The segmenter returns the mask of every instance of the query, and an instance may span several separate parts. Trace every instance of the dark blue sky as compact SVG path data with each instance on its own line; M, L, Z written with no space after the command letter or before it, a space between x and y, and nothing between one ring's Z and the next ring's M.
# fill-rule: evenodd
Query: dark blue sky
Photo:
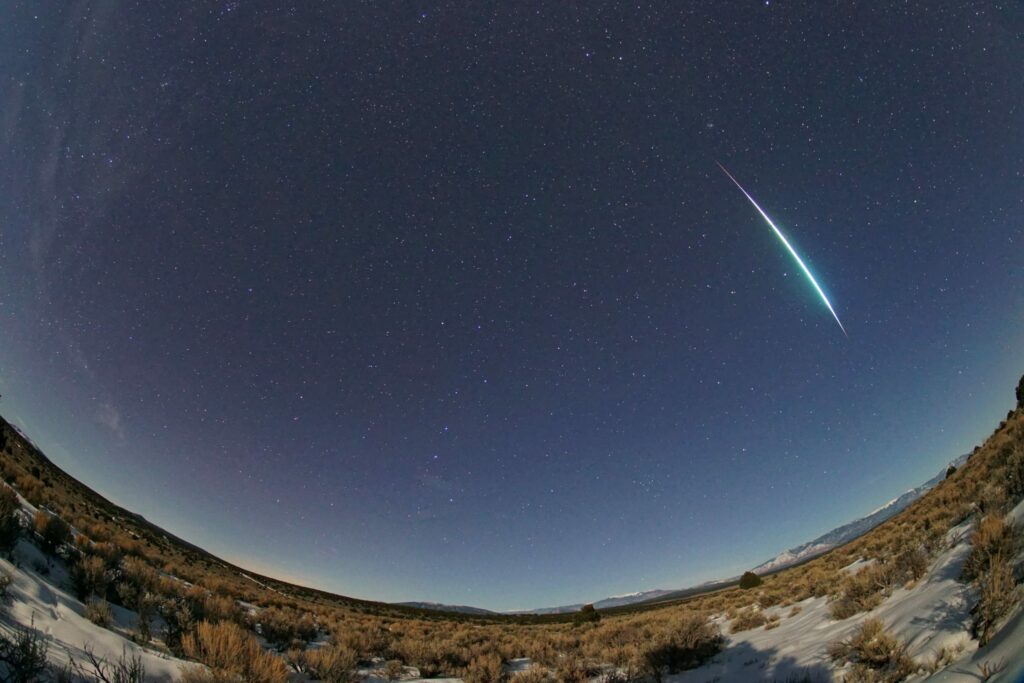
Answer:
M260 571L367 598L437 600L505 609L574 602L653 587L676 587L740 571L895 497L983 439L1008 407L1024 362L1024 84L1024 17L1019 3L640 3L489 3L136 3L8 2L0 28L0 412L22 426L58 464L118 501L207 549ZM714 162L722 161L781 227L816 273L849 333L848 340L769 229Z

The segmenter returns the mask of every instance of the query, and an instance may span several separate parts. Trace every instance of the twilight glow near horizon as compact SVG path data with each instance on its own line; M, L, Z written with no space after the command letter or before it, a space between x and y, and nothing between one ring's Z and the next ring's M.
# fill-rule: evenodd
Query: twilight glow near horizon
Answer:
M652 588L678 588L739 572L869 511L930 477L987 436L1009 408L1024 365L1024 139L1021 135L1024 8L983 3L604 3L226 3L15 2L4 4L0 42L0 414L22 428L59 466L119 503L216 554L257 571L357 597L467 604L499 610L577 603ZM799 267L721 175L715 160L743 179L814 267L852 334L841 336Z

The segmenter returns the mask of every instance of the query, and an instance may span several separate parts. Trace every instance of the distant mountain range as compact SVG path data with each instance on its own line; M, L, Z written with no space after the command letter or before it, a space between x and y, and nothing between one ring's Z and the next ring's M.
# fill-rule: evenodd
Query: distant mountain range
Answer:
M500 613L489 610L470 606L458 605L450 605L428 602L403 602L394 604L419 609L460 613L474 615L495 615Z
M969 455L963 455L953 461L934 477L923 484L902 494L866 516L836 528L811 541L787 550L753 569L753 573L762 574L778 570L809 559L824 553L833 548L851 541L896 515L937 485L944 479L949 466L959 467L968 459Z
M950 465L960 467L970 455L963 455L952 461L934 477L918 487L911 489L867 515L836 528L808 542L785 551L772 559L751 570L759 574L769 573L810 559L855 539L899 513L943 480ZM731 584L736 579L726 579L687 589L657 589L606 598L592 603L596 609L605 609L658 600L664 598L671 600L688 596L701 591L706 587L717 587ZM408 602L399 604L416 608L484 615L496 613L480 608L421 602ZM516 611L512 613L538 615L572 613L580 610L585 603Z
M656 589L652 590L611 597L593 602L595 609L604 609L638 603L656 599L674 592L673 590ZM547 614L559 614L579 611L585 605L583 603L569 605L525 610L515 613L540 615Z

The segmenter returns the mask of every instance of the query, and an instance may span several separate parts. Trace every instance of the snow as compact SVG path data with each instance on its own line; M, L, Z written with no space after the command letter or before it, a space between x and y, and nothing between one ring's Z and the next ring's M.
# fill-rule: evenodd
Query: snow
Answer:
M20 541L15 551L15 557L20 567L4 559L0 559L0 569L12 577L7 602L3 610L5 623L0 627L9 634L12 630L11 622L23 625L33 625L48 641L48 659L59 668L73 659L83 662L86 647L90 648L96 655L109 661L117 661L125 652L130 656L141 656L148 681L171 681L179 678L182 666L190 666L186 662L148 648L140 647L116 632L95 625L85 617L85 605L58 585L66 585L66 570L56 561L45 577L30 568L35 564L45 565L46 561L37 548L25 541ZM134 621L134 613L111 604L115 620L114 627L123 630Z

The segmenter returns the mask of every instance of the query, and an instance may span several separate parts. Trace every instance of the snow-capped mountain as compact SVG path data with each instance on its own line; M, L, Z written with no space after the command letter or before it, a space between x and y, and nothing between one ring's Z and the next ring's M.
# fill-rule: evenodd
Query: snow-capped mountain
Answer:
M628 605L655 599L676 592L672 590L655 589L651 590L604 598L593 603L595 609L604 609ZM516 613L527 614L559 614L579 611L584 605L584 603L575 604L521 611Z
M785 551L777 556L753 569L755 573L761 574L777 570L814 557L856 538L896 515L943 480L946 476L947 466L934 477L918 487L911 489L867 515L832 530L813 540ZM959 468L969 456L963 455L948 464Z

